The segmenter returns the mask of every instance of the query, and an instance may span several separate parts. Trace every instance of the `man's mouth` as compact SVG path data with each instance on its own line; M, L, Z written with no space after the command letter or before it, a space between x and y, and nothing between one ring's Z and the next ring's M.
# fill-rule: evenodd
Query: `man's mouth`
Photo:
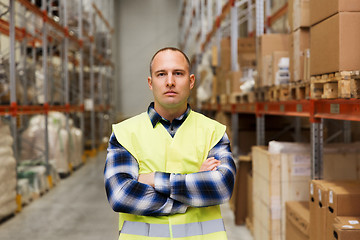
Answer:
M164 95L171 95L169 96L174 95L178 94L174 91L168 91L164 93L166 94Z

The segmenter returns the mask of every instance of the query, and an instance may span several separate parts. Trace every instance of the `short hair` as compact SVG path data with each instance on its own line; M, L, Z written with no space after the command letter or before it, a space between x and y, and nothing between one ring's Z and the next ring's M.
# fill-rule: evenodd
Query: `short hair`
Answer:
M190 61L186 54L184 52L177 48L173 47L166 47L164 48L163 48L159 50L155 53L151 59L150 64L150 77L152 74L152 64L155 57L158 53L169 50L171 51L175 51L179 52L183 55L186 60L187 64L188 62L188 68L190 72Z

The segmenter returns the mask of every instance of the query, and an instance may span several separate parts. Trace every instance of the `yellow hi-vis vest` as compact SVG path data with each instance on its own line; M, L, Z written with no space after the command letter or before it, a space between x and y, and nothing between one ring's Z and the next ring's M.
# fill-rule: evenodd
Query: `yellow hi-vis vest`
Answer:
M207 158L209 152L220 140L225 132L225 126L198 113L191 111L187 118L177 131L173 139L165 128L159 122L154 128L147 113L145 112L130 119L117 124L113 125L113 131L119 143L133 155L139 164L139 174L158 171L162 172L186 174L198 172L202 164ZM124 213L119 213L119 226L120 234L119 239L144 240L148 239L207 240L222 240L227 239L219 205L215 206L198 208L189 207L185 213L166 216L142 216Z

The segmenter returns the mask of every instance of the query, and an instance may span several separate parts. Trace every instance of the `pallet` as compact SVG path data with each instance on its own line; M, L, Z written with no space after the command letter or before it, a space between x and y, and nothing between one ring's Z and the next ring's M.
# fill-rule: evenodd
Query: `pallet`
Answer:
M253 92L239 93L232 93L229 97L229 101L231 104L244 103L254 103L255 101L255 92L251 91Z
M269 92L269 100L272 101L286 101L290 99L290 89L288 84L283 84L285 85L279 85L270 87Z
M290 100L301 100L308 99L310 96L310 82L294 82L290 84Z
M261 87L256 89L255 90L255 98L257 102L262 102L269 101L270 96L269 95L269 87Z
M311 78L311 87L310 85L311 97L313 99L323 99L346 98L360 98L360 71L343 71L339 72L313 76Z

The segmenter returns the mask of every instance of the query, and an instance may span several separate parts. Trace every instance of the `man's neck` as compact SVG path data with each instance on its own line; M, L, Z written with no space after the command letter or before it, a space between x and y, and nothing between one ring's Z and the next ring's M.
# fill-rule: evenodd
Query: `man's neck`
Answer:
M157 113L164 118L170 121L171 122L175 119L179 117L186 112L187 108L187 104L183 106L176 108L163 108L162 106L158 105L155 102L154 108Z

